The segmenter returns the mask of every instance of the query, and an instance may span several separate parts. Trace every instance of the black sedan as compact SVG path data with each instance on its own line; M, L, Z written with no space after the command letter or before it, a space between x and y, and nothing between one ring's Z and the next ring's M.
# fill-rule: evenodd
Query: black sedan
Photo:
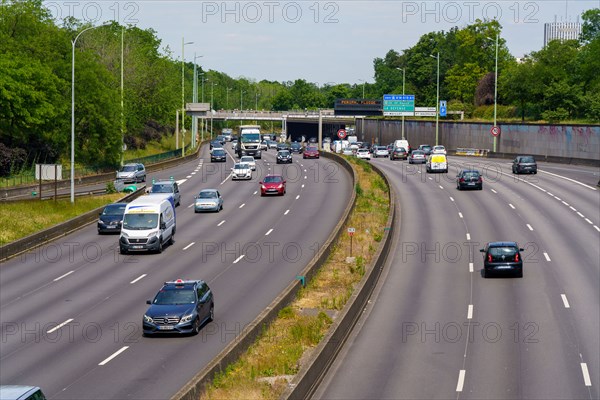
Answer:
M99 234L103 233L112 232L120 232L122 224L124 214L127 203L114 203L106 206L103 211L99 214L99 218L97 224L97 229Z
M278 150L276 151L285 150L290 150L290 145L288 143L284 142L280 143L278 143L276 149Z
M277 164L284 163L292 163L292 156L290 151L288 150L281 150L277 152L276 161Z
M297 142L293 142L290 147L290 151L293 153L297 153L300 154L303 152L303 148L301 143Z
M456 186L458 190L469 189L473 189L482 190L483 184L483 180L481 175L478 170L461 170L456 178Z
M492 273L514 273L518 277L523 277L523 261L520 252L525 250L520 248L516 242L491 242L486 244L484 248L479 250L483 254L484 262L483 277L485 278L490 277Z
M227 158L227 154L225 150L216 148L211 152L211 162L226 162Z

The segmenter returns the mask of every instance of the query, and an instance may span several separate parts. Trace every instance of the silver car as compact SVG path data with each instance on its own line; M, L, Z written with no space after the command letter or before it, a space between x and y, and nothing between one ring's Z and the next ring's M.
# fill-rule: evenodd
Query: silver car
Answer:
M214 189L202 189L199 193L195 198L194 207L195 212L213 211L218 212L223 209L223 199L218 190Z
M170 194L172 195L175 206L179 206L181 202L181 197L177 182L173 180L160 180L158 181L154 181L150 190L148 194L154 194L158 193L165 194Z
M131 163L123 165L116 175L116 179L125 182L123 183L132 182L145 182L146 178L146 171L144 165L140 163Z
M231 172L232 180L244 179L251 180L252 178L252 170L249 164L245 163L236 163L232 169L232 174Z

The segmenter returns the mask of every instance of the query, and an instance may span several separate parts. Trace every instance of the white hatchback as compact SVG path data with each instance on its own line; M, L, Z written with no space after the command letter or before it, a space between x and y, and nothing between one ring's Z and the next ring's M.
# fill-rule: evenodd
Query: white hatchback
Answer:
M448 153L443 145L435 145L432 150L432 154L441 154L445 155Z
M361 148L356 151L356 157L362 159L370 160L371 156L371 155L368 149Z

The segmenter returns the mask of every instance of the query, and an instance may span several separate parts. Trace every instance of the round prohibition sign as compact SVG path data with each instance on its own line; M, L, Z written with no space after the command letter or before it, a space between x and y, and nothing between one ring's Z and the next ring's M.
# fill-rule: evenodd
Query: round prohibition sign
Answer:
M491 135L495 137L499 136L501 132L501 130L499 126L493 126L490 130Z
M347 136L347 133L345 129L339 129L337 133L338 138L343 139Z

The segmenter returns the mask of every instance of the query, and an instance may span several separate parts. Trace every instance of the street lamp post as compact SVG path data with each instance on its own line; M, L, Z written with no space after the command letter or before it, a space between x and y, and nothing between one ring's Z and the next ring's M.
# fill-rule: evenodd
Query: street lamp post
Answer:
M493 126L496 127L497 121L497 90L498 68L498 51L499 33L497 33L495 40L495 64L494 99L494 115ZM496 152L497 146L497 138L495 135L493 138L493 152ZM492 38L487 37L491 40Z
M240 88L240 112L244 111L243 110L243 94L247 92L243 91Z
M438 51L436 56L431 55L429 56L437 59L437 84L436 105L436 126L435 145L439 144L438 138L440 137L438 136L439 130L439 89L440 67L440 62L439 53Z
M359 82L363 82L362 87L363 85L362 92L362 97L364 100L365 94L365 87L366 81L362 79L359 79Z
M205 73L202 73L201 76L202 76L201 93L201 102L204 103L204 84L205 80L207 82L210 80L206 79L205 78ZM202 121L202 130L201 128L202 134L201 132L202 137L201 140L204 141L204 133L206 129L206 120L203 116Z
M210 104L211 122L210 128L211 126L211 133L210 131L211 138L212 140L213 130L213 102L214 86L218 86L218 84L216 84L213 82L211 82L211 100Z
M184 49L185 45L192 44L195 42L185 42L182 36L182 60L181 64L182 78L181 76L182 82L182 92L181 115L181 130L182 140L181 144L182 152L182 157L184 156L185 148L185 108L184 97L185 93L184 76L184 65L185 67Z
M402 95L406 94L405 93L405 68L402 68L398 67L395 69L401 70L403 74L402 87ZM405 133L404 126L405 118L403 114L402 116L401 135L403 140L405 140Z
M74 175L75 153L75 148L74 150L75 142L75 49L76 43L79 37L85 32L89 30L109 25L111 23L106 23L102 25L89 27L81 31L72 41L72 85L71 89L72 93L71 114L71 155L70 198L71 203L74 203L75 194L74 193Z
M197 58L203 57L202 55L196 56L196 53L194 53L194 65L193 88L193 103L198 103L198 92L197 83L198 85L197 66L196 62ZM197 137L198 119L195 115L192 120L192 146L195 147Z
M226 88L226 109L229 110L229 92L234 89L232 88Z

